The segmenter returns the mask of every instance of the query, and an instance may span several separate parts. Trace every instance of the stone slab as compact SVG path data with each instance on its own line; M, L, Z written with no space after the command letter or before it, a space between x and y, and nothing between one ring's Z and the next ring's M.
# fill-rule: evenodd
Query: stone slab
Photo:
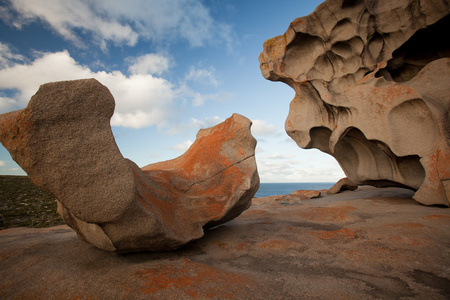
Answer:
M18 228L0 231L0 299L187 299L191 298L214 299L308 299L312 298L385 299L413 298L418 299L448 299L450 292L450 210L436 206L424 206L411 199L412 191L396 188L359 187L357 191L347 191L333 196L322 192L322 198L308 199L294 203L278 201L272 197L253 199L253 206L237 218L224 225L208 230L203 238L173 252L120 254L102 251L78 239L73 231L65 225L42 229Z

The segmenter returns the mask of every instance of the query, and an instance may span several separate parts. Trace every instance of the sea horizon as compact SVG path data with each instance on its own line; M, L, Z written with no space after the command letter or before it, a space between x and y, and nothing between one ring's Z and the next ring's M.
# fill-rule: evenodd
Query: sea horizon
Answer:
M285 183L260 183L260 187L254 196L256 198L266 197L270 196L291 194L294 190L317 190L328 189L332 187L336 182L287 182Z

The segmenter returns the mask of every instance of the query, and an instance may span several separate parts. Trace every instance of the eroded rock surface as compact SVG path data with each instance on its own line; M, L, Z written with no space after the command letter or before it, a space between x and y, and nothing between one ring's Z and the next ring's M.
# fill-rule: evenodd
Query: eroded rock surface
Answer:
M145 252L122 255L109 255L78 240L73 232L66 226L39 229L31 228L14 228L0 231L0 299L228 299L447 299L450 292L450 210L431 206L425 207L410 198L413 191L399 188L360 187L355 191L348 191L334 195L323 193L323 197L290 203L278 200L280 196L253 199L253 205L239 217L223 225L206 231L204 237L177 251L158 253Z
M329 194L336 194L343 191L350 190L352 191L357 189L359 187L347 178L346 177L341 179L326 192Z
M185 154L176 159L147 166L141 169L131 161L123 158L115 142L110 126L110 119L114 111L115 102L108 89L93 79L43 84L25 109L0 115L1 133L1 142L10 152L13 158L28 174L32 181L54 195L58 200L58 211L69 226L73 228L81 238L104 250L124 252L146 250L157 251L174 249L203 236L204 229L233 219L250 206L252 197L259 187L259 181L254 154L256 143L250 132L251 122L243 116L236 114L215 127L199 131L196 141Z
M260 65L263 76L269 80L286 82L297 94L291 103L289 115L286 121L286 132L303 148L317 148L335 157L350 180L358 185L391 186L407 187L417 191L414 198L424 204L441 204L449 206L450 189L450 49L448 35L450 6L447 1L381 0L328 0L319 6L311 15L294 20L284 35L266 41L260 57Z

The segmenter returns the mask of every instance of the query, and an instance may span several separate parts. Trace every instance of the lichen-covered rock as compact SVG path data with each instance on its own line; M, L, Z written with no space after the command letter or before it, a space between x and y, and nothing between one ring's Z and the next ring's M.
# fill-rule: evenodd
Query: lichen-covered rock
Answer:
M260 185L254 155L256 143L250 132L251 121L237 113L221 124L200 131L195 142L185 154L176 159L147 166L141 169L131 161L123 158L115 142L110 126L110 119L114 111L115 102L107 88L93 79L43 84L25 109L0 115L0 141L10 152L13 158L28 174L32 181L54 195L58 201L58 211L69 226L73 228L81 238L104 250L125 252L146 250L155 251L175 249L203 235L203 229L223 223L234 218L250 206L252 197Z
M358 185L391 186L407 187L417 191L414 197L420 203L449 205L450 193L450 51L448 35L450 6L447 1L387 0L328 0L320 5L311 15L294 20L284 35L266 41L260 57L260 65L263 76L269 80L285 82L295 90L296 94L290 106L290 111L285 125L287 133L303 148L317 148L335 157L350 180Z
M321 197L321 190L296 190L291 193L294 195L301 195L307 198L308 199L318 198Z

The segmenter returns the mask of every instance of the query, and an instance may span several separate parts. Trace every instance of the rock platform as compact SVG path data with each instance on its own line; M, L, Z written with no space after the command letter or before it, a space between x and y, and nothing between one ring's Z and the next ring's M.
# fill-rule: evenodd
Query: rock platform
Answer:
M437 206L423 206L412 199L413 192L405 189L360 187L355 191L347 191L331 196L322 191L322 197L310 199L284 202L280 197L254 198L252 207L230 222L208 230L203 238L173 252L117 254L100 250L78 239L74 231L65 225L42 229L17 228L0 231L0 299L236 299L400 299L447 299L450 295L450 210Z

